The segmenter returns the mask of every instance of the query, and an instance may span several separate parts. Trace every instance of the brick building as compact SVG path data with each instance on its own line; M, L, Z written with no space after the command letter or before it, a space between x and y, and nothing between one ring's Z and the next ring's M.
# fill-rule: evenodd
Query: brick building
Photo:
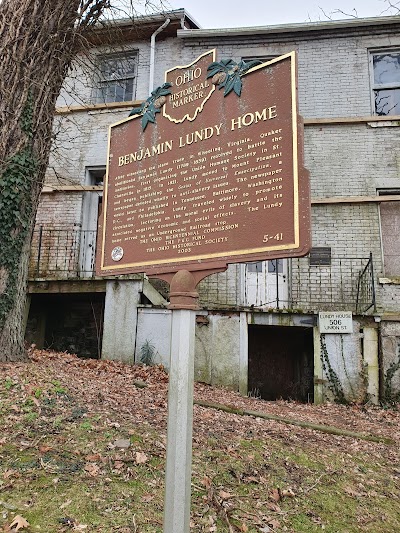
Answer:
M197 317L196 348L196 379L272 399L280 397L309 401L345 397L350 400L378 402L379 396L394 397L400 389L400 17L394 17L212 30L203 29L184 10L143 18L133 31L128 21L119 25L125 40L115 49L99 42L86 56L79 58L59 100L56 121L57 138L38 214L32 249L29 290L30 304L27 338L41 346L73 351L81 355L138 361L147 348L156 360L168 366L171 312L166 309L166 288L140 275L103 279L94 277L94 254L106 162L108 126L125 117L135 102L146 99L151 89L163 83L165 69L189 63L208 50L216 47L219 58L268 60L295 50L298 56L299 106L305 129L305 164L310 172L312 199L312 250L306 258L233 265L224 273L207 277L200 286L202 308ZM319 312L352 312L352 334L321 333Z

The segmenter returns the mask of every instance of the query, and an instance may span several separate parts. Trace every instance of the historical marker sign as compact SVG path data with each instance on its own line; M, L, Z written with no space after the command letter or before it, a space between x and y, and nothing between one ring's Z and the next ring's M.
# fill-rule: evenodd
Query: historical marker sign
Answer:
M213 49L191 64L167 71L165 85L155 92L137 114L111 126L110 130L101 249L97 271L102 275L142 272L157 274L182 270L202 270L231 263L305 255L309 249L309 213L310 209L308 177L303 167L302 126L297 113L296 56L294 52L251 68L226 60L216 63Z

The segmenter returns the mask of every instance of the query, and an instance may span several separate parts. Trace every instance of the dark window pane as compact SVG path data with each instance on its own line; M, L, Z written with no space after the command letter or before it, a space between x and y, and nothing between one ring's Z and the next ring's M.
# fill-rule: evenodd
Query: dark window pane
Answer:
M281 259L277 259L279 260L272 260L268 261L268 272L271 273L276 273L276 269L278 266L278 273L283 273L283 260Z
M114 102L115 100L115 85L113 84L106 84L103 88L103 94L104 102L107 103Z
M380 205L380 209L381 225L385 275L390 276L400 276L400 206L399 202L392 201L394 202L382 202Z
M247 263L247 268L248 272L258 273L263 271L263 263L261 262L256 262L252 263Z
M113 57L109 58L105 58L102 60L101 69L102 77L105 79L111 80L124 78L134 76L135 73L136 59L131 57Z
M124 100L127 101L133 100L133 91L134 81L133 79L129 79L125 81L125 91Z
M124 82L119 82L115 84L115 100L116 102L120 102L125 100L125 91Z

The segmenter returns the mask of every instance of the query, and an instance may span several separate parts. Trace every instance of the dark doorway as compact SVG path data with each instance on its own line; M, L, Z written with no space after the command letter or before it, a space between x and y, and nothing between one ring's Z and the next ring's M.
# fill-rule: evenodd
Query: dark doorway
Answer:
M313 402L313 377L314 373L313 334L312 328L284 326L271 326L249 325L248 355L249 359L248 374L248 389L250 394L266 400L289 399L305 402Z
M51 349L57 351L64 351L88 358L100 358L105 298L105 293L78 293L76 294L33 294L31 302L26 334L26 342L30 344L34 343L39 348Z

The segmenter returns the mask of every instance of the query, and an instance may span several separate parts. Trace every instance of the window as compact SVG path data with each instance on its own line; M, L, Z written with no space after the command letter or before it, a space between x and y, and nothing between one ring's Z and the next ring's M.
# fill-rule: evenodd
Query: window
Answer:
M283 268L284 270L283 264L284 260L283 259L273 260L266 261L267 265L267 273L276 273L278 266L278 273L283 273ZM247 271L254 273L259 273L263 272L263 267L264 261L258 261L260 262L247 263Z
M279 259L275 260L272 260L268 261L268 272L270 273L274 273L278 272L279 273L283 273L283 259Z
M381 116L400 115L400 50L376 52L371 54L371 68L374 114Z
M247 263L247 270L248 272L257 273L261 273L263 270L263 262L259 261L260 262Z
M129 54L116 54L100 57L99 66L99 82L97 96L97 101L100 103L121 102L134 100L135 96L137 65L137 53L131 53Z
M384 262L384 271L386 276L400 276L400 201L392 201L380 202L380 214L383 256ZM390 189L378 191L379 195L391 196L393 195L400 196L400 190Z

